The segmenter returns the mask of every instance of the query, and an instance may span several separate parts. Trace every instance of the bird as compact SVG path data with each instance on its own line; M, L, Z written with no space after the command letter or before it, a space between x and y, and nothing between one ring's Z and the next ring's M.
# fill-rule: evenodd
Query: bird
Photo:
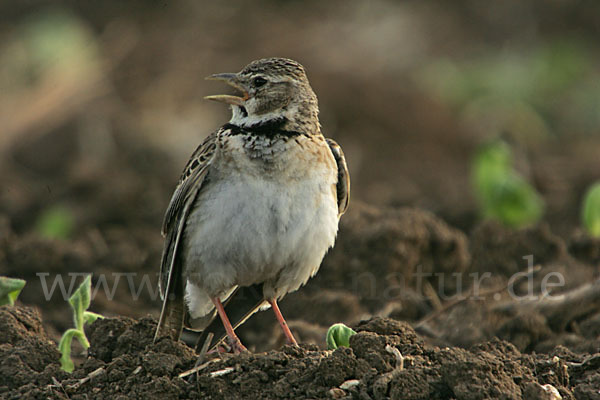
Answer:
M194 321L201 331L216 323L218 315L232 351L238 353L247 351L234 330L258 309L272 309L288 343L297 346L297 342L279 309L278 302L286 294L297 290L316 274L325 255L335 242L340 218L348 208L350 191L350 178L344 153L338 143L322 135L317 96L310 86L304 66L290 59L274 57L253 61L237 73L218 73L205 79L225 82L236 91L235 95L212 95L204 98L229 105L232 115L230 120L206 138L192 154L181 175L164 217L162 233L165 238L159 278L160 293L163 303L154 341L166 336L178 341L184 326ZM258 301L246 310L226 310L227 305L242 304L231 299L244 290ZM233 325L227 313L236 315Z

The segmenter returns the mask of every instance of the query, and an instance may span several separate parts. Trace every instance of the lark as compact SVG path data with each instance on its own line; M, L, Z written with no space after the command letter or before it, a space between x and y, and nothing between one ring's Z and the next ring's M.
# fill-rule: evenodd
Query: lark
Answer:
M278 300L288 293L297 290L316 274L327 251L334 245L340 217L348 207L350 182L348 170L342 149L334 140L325 138L321 131L317 98L309 83L304 67L293 60L282 58L268 58L252 62L237 73L224 73L212 75L206 79L222 81L239 91L238 95L213 95L205 98L230 105L232 112L231 120L205 139L192 155L183 172L166 212L162 230L165 239L160 278L160 288L163 304L155 340L166 335L179 340L184 322L201 321L201 330L219 316L232 350L238 353L246 350L233 329L259 308L272 308L288 342L298 345L278 307ZM248 287L259 288L259 301L232 324L224 307L236 292Z

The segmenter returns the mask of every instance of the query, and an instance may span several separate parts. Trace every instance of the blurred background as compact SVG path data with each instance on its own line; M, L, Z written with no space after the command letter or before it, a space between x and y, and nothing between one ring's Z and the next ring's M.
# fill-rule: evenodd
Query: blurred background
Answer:
M21 295L23 303L40 304L52 329L61 331L71 323L62 298L54 296L52 303L42 301L38 272L55 274L73 271L101 273L157 272L162 248L161 220L180 172L194 148L209 134L229 119L229 109L202 99L206 95L221 93L223 85L203 79L214 72L236 72L252 60L273 56L293 58L304 65L320 103L323 132L339 142L346 154L352 177L352 204L364 202L374 206L413 206L431 211L451 225L469 234L483 215L473 187L473 160L482 145L501 137L510 148L514 168L542 200L541 217L565 241L580 229L581 203L586 190L600 175L600 3L593 0L572 1L558 0L485 2L476 0L442 1L226 1L26 1L0 2L0 273L28 279L30 288ZM96 311L135 316L158 312L159 304L143 293L140 305L95 298Z

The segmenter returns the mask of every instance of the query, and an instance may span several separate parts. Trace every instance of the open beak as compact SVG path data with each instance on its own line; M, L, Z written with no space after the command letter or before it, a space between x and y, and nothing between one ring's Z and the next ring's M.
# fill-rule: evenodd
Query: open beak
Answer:
M211 75L204 79L210 80L214 80L223 81L241 92L243 96L225 95L217 95L205 96L204 99L211 100L225 103L227 104L243 106L244 102L249 99L249 95L246 89L240 84L236 73L221 73L217 74Z

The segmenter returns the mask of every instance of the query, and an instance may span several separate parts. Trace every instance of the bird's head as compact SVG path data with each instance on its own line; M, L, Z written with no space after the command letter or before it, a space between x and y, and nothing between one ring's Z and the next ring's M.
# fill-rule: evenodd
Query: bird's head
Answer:
M204 97L207 99L221 102L231 105L233 115L230 122L239 126L251 126L275 120L285 119L287 128L309 131L316 128L318 132L318 107L317 98L309 83L303 66L293 60L282 58L269 58L253 61L237 73L223 73L211 75L206 79L223 81L239 91L239 95L216 95Z

